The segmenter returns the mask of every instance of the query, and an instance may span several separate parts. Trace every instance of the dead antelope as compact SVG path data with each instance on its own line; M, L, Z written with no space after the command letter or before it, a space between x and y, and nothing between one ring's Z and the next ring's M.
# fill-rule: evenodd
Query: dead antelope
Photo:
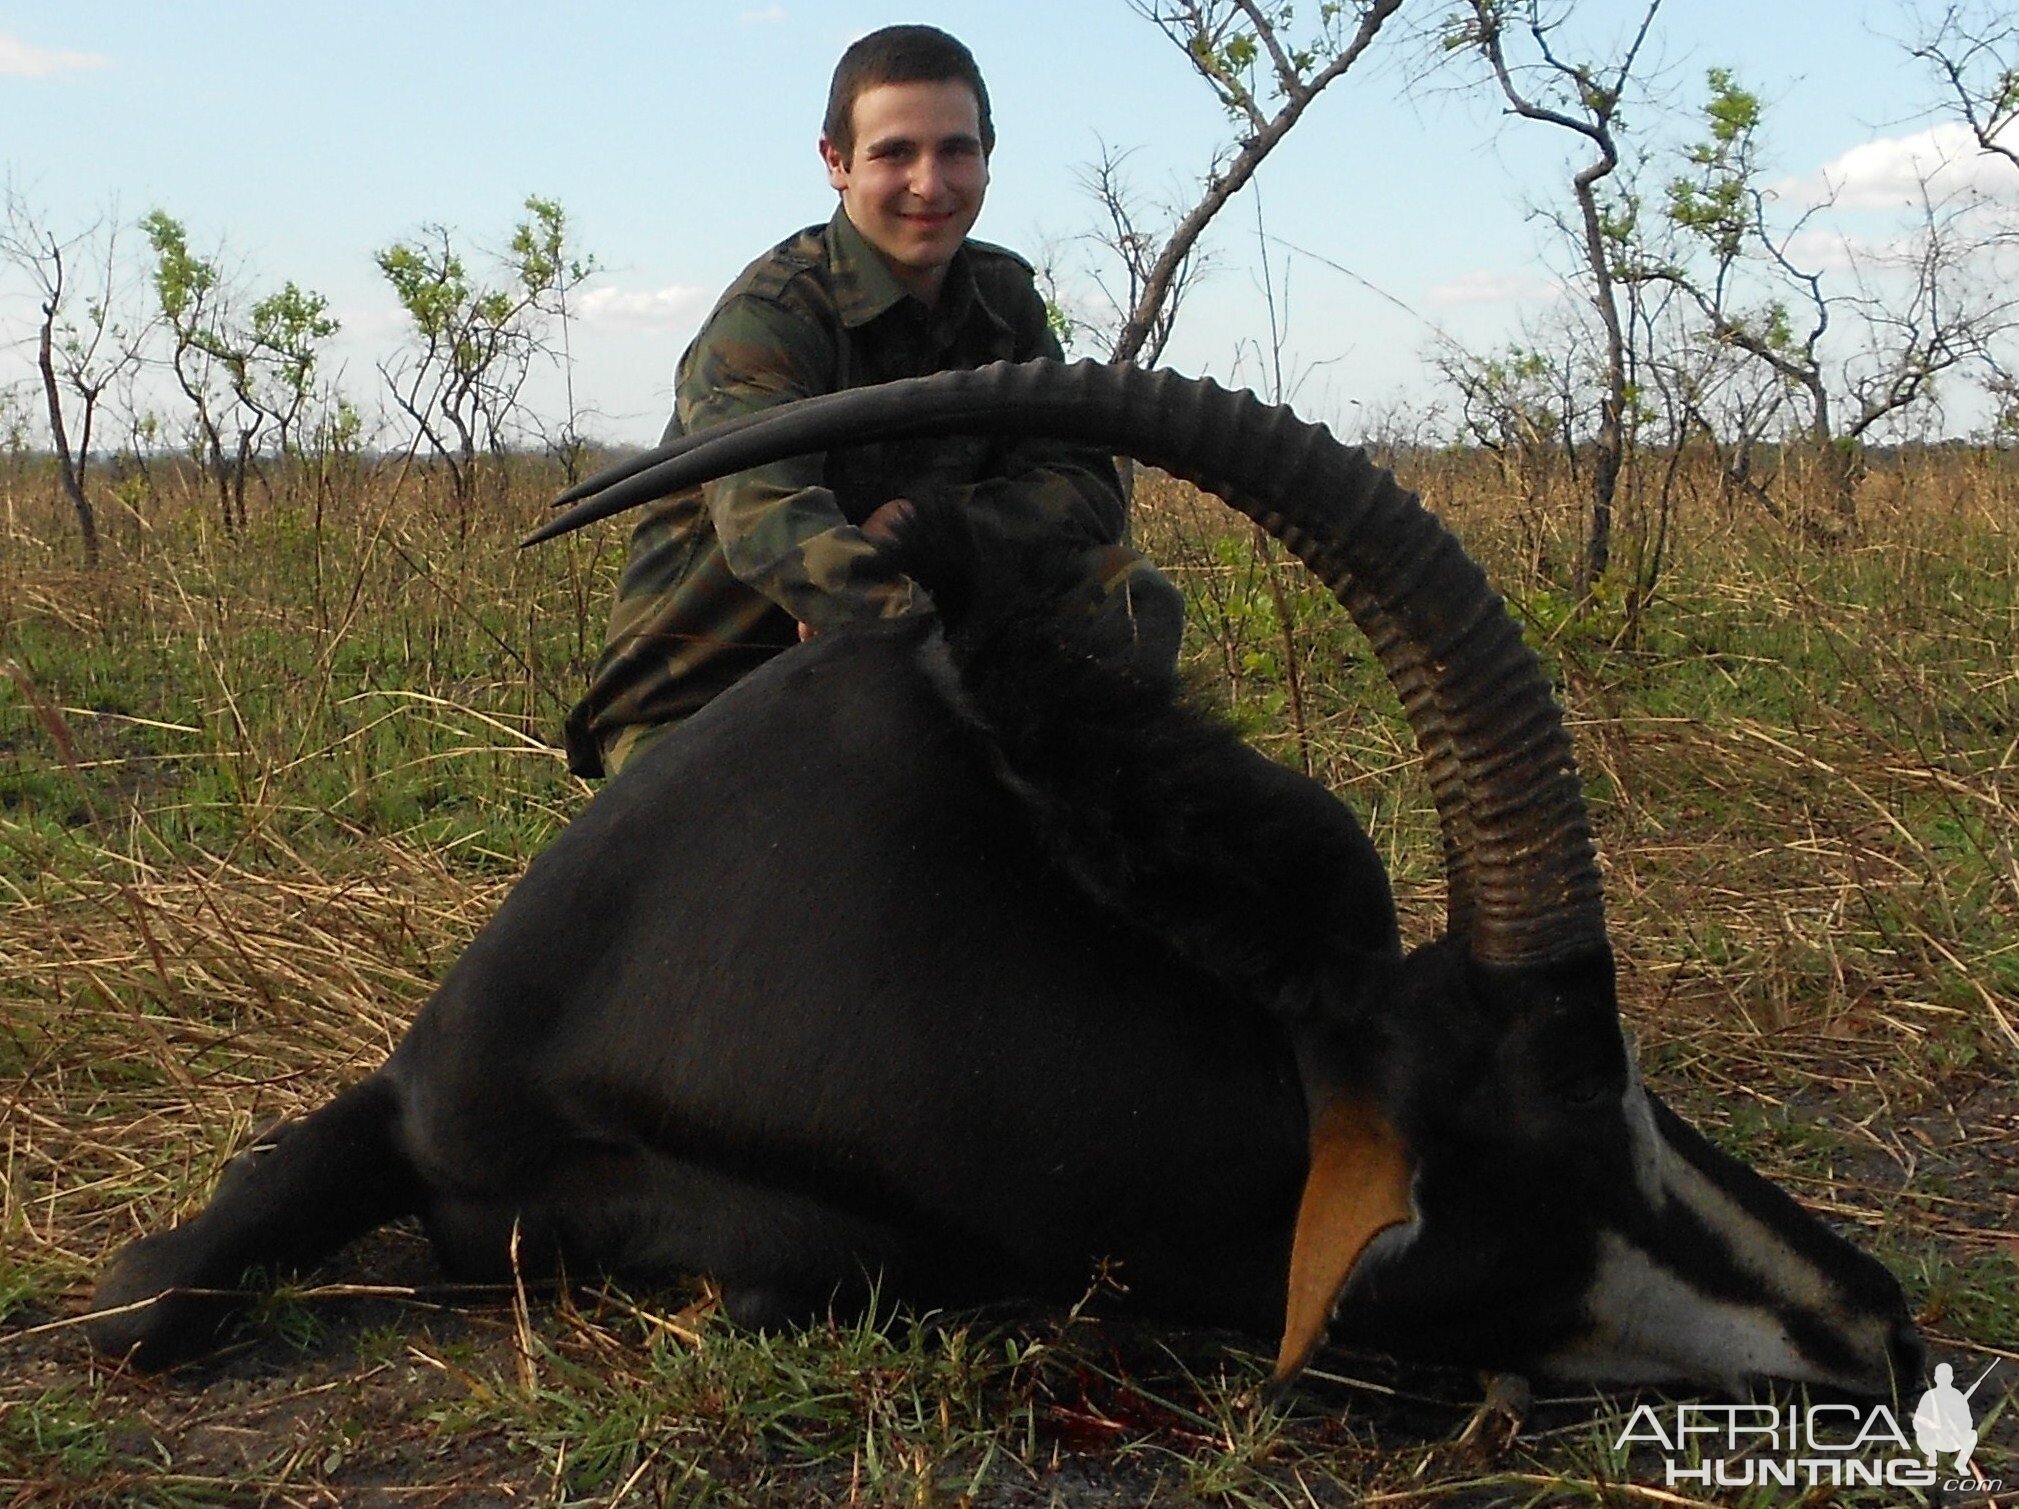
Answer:
M596 494L543 535L774 457L907 433L1046 434L1122 450L1216 491L1297 553L1345 602L1394 682L1420 745L1443 831L1448 935L1405 955L1385 872L1354 818L1321 787L1261 757L1172 692L1091 657L1043 589L1048 563L975 546L987 523L926 508L899 551L940 612L826 634L772 660L627 766L535 863L378 1072L237 1159L201 1215L121 1252L99 1288L90 1332L100 1348L161 1366L210 1345L234 1298L247 1271L300 1268L388 1218L417 1213L452 1275L501 1277L514 1231L527 1270L713 1276L733 1317L773 1324L883 1292L927 1305L1079 1295L1104 1261L1142 1312L1279 1338L1278 1374L1292 1375L1326 1334L1398 1353L1597 1382L1807 1380L1875 1394L1920 1375L1922 1349L1894 1278L1767 1181L1713 1148L1639 1084L1620 1028L1600 882L1570 743L1537 662L1474 562L1386 472L1283 409L1167 374L1032 362L836 394L700 434L586 486Z

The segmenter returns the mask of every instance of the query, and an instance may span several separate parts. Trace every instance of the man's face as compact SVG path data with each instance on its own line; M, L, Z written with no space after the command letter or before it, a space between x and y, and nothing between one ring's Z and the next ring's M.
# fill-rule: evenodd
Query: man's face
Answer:
M936 301L949 263L979 215L987 182L987 161L981 145L977 99L968 85L953 81L878 84L859 93L853 105L854 150L846 161L829 138L821 137L820 151L852 225L881 253L908 292L929 304Z

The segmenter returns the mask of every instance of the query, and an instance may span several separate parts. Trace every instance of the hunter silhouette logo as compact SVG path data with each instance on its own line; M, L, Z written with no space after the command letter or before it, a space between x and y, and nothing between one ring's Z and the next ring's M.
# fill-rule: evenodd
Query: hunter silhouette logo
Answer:
M1940 1363L1909 1420L1912 1441L1890 1405L1862 1407L1846 1402L1771 1403L1638 1405L1614 1445L1617 1451L1643 1445L1661 1449L1667 1486L1808 1488L1873 1486L1978 1493L1998 1493L2003 1480L1978 1477L1971 1458L1979 1440L1970 1400L1998 1365L1995 1360L1966 1390L1955 1387L1953 1366ZM1955 1476L1943 1477L1937 1458L1952 1460Z
M1977 1437L1969 1400L1997 1365L1995 1359L1966 1391L1953 1386L1953 1367L1945 1362L1934 1369L1934 1385L1925 1392L1915 1410L1912 1422L1916 1443L1932 1467L1939 1456L1954 1453L1954 1468L1959 1474L1968 1472Z

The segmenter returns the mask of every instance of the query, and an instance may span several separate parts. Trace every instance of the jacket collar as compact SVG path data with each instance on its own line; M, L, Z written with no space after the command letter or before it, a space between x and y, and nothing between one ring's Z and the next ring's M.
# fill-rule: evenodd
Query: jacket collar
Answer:
M860 329L911 298L882 256L866 240L838 205L827 229L828 260L837 311L846 327ZM992 324L1007 328L1006 322L988 304L976 282L969 246L964 243L949 265L940 300L930 312L931 324L944 333L959 329L977 310Z

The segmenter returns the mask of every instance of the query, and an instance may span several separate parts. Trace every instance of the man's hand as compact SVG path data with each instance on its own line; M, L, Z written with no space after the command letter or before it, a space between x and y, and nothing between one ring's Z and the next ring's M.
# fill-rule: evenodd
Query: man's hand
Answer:
M908 498L898 497L889 500L873 511L861 526L863 534L880 544L890 542L895 536L898 527L909 520L915 512L915 505Z
M878 543L887 543L894 539L899 526L908 521L916 511L912 500L900 497L890 499L873 511L860 527L865 536ZM813 625L802 621L798 625L798 639L802 642L812 639L818 631Z

